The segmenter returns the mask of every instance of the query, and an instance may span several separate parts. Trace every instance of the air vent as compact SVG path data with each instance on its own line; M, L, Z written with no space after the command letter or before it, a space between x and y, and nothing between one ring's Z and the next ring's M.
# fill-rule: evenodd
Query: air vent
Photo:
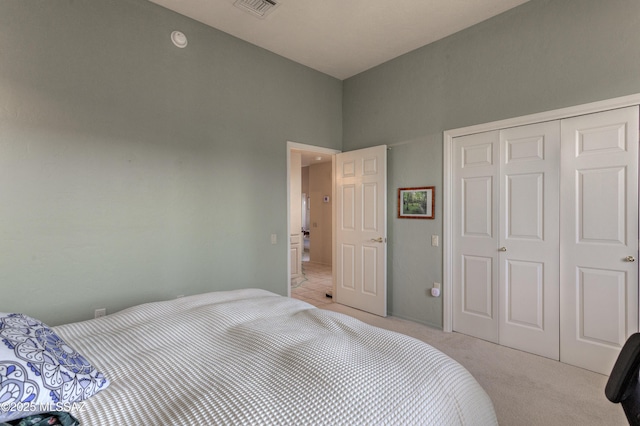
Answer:
M252 13L260 18L264 18L276 8L280 5L273 0L236 0L234 3L235 6L245 11Z

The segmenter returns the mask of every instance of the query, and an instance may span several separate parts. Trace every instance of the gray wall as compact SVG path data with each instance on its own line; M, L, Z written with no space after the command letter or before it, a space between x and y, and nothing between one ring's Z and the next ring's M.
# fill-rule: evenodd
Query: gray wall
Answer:
M442 131L449 129L640 92L640 3L636 0L534 0L483 23L415 51L342 82L282 58L142 0L13 0L0 3L0 311L21 311L54 324L90 318L95 308L105 307L112 312L137 303L205 291L257 286L286 295L286 140L347 151L383 143L394 145L389 154L389 305L391 314L438 326L442 324L442 301L426 295L426 289L442 278L442 250L430 246L430 235L442 235ZM436 185L436 220L396 220L397 187ZM190 40L187 49L177 49L168 41L171 30L183 30ZM270 245L270 233L279 235L278 245Z
M137 303L208 291L254 286L287 294L286 141L291 141L339 149L342 137L341 82L143 0L14 0L0 3L0 311L25 312L53 325L93 317L93 309L105 306L110 313ZM186 49L175 48L168 37L174 28L185 32L190 42ZM270 244L271 232L279 236L277 245Z
M636 93L640 93L640 0L532 0L524 5L442 40L409 53L345 81L343 104L343 151L381 144L395 145L389 153L388 209L389 219L389 310L394 315L437 326L442 326L442 300L426 295L426 289L442 279L442 249L430 246L430 235L442 235L442 132L451 129ZM432 221L396 219L397 187L436 185L436 219Z

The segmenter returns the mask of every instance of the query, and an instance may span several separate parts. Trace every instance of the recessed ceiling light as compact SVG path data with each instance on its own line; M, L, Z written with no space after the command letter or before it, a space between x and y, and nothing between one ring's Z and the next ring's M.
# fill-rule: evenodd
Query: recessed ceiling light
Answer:
M178 31L173 31L171 34L171 39L174 45L180 48L183 48L187 46L188 42L187 37L182 32Z

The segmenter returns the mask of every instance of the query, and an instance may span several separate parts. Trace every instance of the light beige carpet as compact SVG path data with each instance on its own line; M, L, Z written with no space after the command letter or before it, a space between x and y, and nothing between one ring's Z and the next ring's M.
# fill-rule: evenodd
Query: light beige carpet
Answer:
M321 307L353 316L369 324L405 334L426 342L445 353L468 369L492 399L500 425L507 426L532 425L549 426L558 425L603 426L628 425L620 404L611 404L603 394L608 377L541 357L494 344L457 333L448 333L416 323L392 317L383 318L333 303Z

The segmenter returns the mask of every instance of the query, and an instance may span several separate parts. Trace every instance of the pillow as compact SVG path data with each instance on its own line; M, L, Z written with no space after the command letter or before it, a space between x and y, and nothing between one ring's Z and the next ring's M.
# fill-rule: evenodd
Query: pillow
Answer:
M107 387L109 383L108 379L92 365L89 361L61 339L51 328L39 321L23 314L11 313L0 313L0 423L35 414L50 411L69 411L73 405L88 398Z

